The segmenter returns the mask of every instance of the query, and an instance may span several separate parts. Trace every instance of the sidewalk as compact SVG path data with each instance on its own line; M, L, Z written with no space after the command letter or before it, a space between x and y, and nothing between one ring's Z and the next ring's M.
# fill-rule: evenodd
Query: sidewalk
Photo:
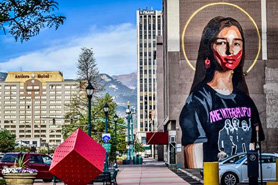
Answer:
M159 162L155 160L151 159L144 159L144 163L141 165L120 165L118 166L120 170L117 177L117 181L118 185L161 185L165 184L170 185L178 185L180 184L185 185L189 185L190 184L181 178L176 174L166 167L165 163L163 162ZM53 184L53 182L45 183L40 180L35 180L37 181L33 184L36 185L47 185ZM56 183L56 185L64 185L64 183ZM100 185L104 183L102 183L93 183L96 185Z
M164 162L158 162L154 160L146 159L144 159L144 163L141 165L123 165L119 166L120 171L117 177L117 179L118 185L150 185L157 185L167 184L179 185L177 184L189 185L189 184L169 169L166 166Z

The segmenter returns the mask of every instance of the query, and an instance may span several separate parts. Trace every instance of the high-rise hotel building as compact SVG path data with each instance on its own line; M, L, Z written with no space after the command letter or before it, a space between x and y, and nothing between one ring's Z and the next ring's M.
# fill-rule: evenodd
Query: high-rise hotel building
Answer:
M0 101L1 105L0 114L0 123L1 129L5 129L17 135L16 136L17 140L28 142L34 140L56 146L63 141L61 130L61 125L69 123L70 121L63 118L67 108L64 104L69 104L71 100L79 91L79 82L71 80L64 80L62 73L58 71L30 71L26 72L22 71L16 72L9 72L5 80L0 82ZM54 120L56 124L52 124Z
M137 137L144 145L146 141L146 132L156 131L157 126L156 105L156 94L157 90L156 75L156 59L157 37L158 36L162 35L162 15L161 11L153 10L148 10L147 8L143 10L137 10L137 74L137 129L136 131Z

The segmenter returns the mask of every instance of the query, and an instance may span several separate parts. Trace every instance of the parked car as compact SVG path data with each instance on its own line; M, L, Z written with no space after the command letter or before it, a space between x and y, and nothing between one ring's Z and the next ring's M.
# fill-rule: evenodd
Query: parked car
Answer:
M26 163L26 165L30 168L38 170L38 173L36 177L38 179L43 179L44 182L51 182L53 177L49 170L52 158L49 156L44 154L34 153L11 152L10 152L5 154L4 155L1 160L0 165L0 175L3 176L2 173L2 169L5 167L9 167L14 165L19 157L24 155L24 161L28 161Z
M235 185L238 183L248 183L249 181L247 169L247 154L245 153L240 153L235 155L234 155L227 158L222 161L219 162L219 180L221 183L221 185ZM278 158L278 154L268 153L262 153L262 164L263 180L264 182L269 181L275 181L276 179L276 158ZM203 177L203 170L201 170L201 174ZM260 172L259 175L259 180L261 179L260 176Z

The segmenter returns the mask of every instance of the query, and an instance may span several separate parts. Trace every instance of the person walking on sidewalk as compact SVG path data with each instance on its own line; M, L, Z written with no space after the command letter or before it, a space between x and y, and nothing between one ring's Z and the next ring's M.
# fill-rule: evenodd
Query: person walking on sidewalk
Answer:
M218 161L221 161L228 157L227 153L225 152L223 147L222 147L220 152L218 153L217 158L218 156Z

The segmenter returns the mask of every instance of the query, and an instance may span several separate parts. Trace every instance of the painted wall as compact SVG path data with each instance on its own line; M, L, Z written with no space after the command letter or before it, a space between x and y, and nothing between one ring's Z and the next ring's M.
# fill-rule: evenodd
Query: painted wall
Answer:
M185 44L185 51L190 62L194 67L197 57L198 49L203 28L212 17L219 16L230 16L239 21L244 30L246 42L245 71L251 66L258 51L258 39L257 32L250 18L240 10L232 6L224 5L217 5L206 8L195 15L190 22L184 36L184 43L182 43L182 38L185 24L193 13L201 7L210 3L220 2L219 1L207 0L179 0L179 4L172 5L177 1L167 0L163 0L164 19L163 52L163 64L157 64L164 68L158 71L158 75L163 76L161 81L158 80L158 84L164 84L158 88L158 99L164 99L158 106L158 126L162 121L165 124L176 121L177 139L178 144L181 140L181 131L178 123L179 115L187 97L192 84L194 73L185 60L182 45ZM278 1L274 0L263 1L255 0L247 0L235 1L229 0L224 2L233 3L239 6L249 14L255 22L260 32L264 30L265 35L263 44L264 58L262 58L262 52L260 52L257 62L246 77L250 95L254 101L259 111L262 124L267 139L263 143L263 151L270 152L278 152L278 92L278 53L276 47L278 43L278 21L278 13L277 9L278 5ZM177 15L179 11L179 31L173 32L172 27L167 26ZM173 48L172 45L179 36L180 40L180 49ZM183 153L177 153L177 163L183 163ZM261 28L264 24L264 29ZM171 35L176 33L176 36Z

